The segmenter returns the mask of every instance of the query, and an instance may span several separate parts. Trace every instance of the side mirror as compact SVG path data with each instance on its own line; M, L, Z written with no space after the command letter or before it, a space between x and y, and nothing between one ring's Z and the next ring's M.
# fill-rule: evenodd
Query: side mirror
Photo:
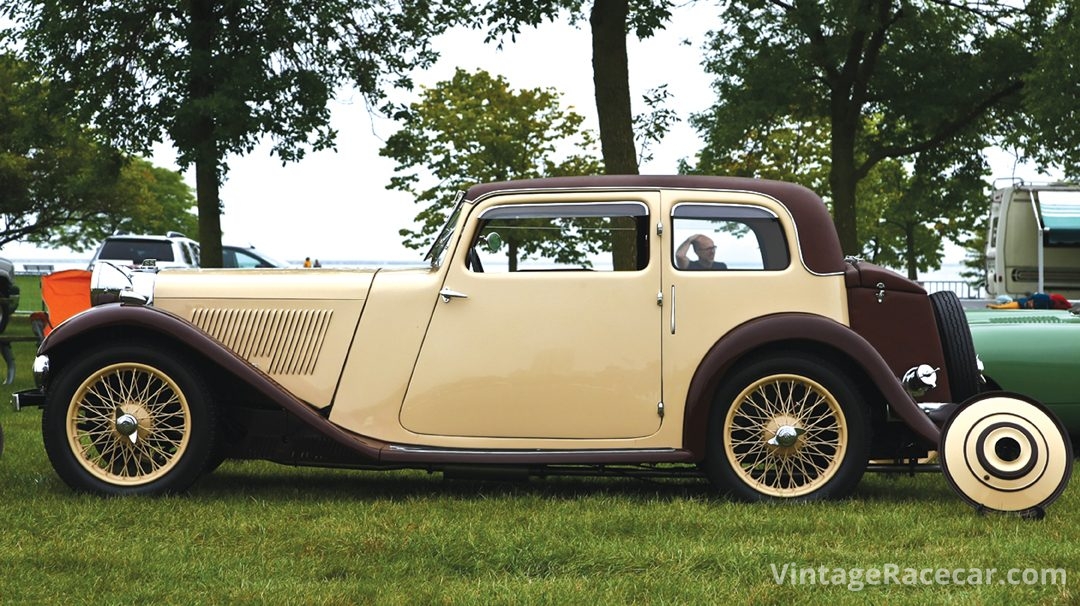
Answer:
M480 237L480 239L486 252L491 253L499 252L503 244L501 236L496 232L492 232Z

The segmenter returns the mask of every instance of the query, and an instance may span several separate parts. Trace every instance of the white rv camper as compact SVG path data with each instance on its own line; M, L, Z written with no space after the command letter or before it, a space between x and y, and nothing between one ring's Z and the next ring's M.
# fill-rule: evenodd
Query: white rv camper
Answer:
M1080 298L1080 185L1069 184L1032 185L1023 183L995 190L992 199L986 253L986 273L987 291L992 296L1004 294L1016 297L1038 292L1059 293L1071 299Z

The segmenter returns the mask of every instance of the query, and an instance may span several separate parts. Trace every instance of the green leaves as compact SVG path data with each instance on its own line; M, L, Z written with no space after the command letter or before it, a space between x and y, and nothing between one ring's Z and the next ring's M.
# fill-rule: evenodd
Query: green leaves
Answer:
M452 193L477 183L559 175L592 174L601 171L595 155L595 138L591 132L582 128L583 116L561 108L559 94L551 89L512 90L505 78L480 71L470 73L458 68L451 79L423 90L420 101L396 109L395 114L405 126L389 137L380 154L395 161L397 166L388 188L412 193L425 208L415 217L421 225L419 231L401 230L408 247L424 248L446 218Z
M382 100L386 87L408 84L408 71L430 65L436 56L428 41L468 13L469 3L461 1L403 3L388 0L336 0L271 2L266 0L105 2L13 0L0 9L0 14L17 24L9 38L17 42L21 53L57 84L53 91L57 99L119 148L129 152L145 152L168 136L176 146L181 167L195 166L200 215L199 230L206 265L220 264L220 205L218 189L227 172L226 158L231 154L247 154L265 137L272 142L273 152L285 162L303 158L307 151L332 148L336 134L329 124L328 102L339 88L352 85L372 107Z
M9 55L0 55L0 211L5 219L0 236L0 244L20 240L56 246L63 245L79 250L95 245L101 238L117 229L158 232L180 229L194 233L193 196L178 174L154 167L144 161L128 157L100 142L96 132L84 127L63 113L48 110L49 83L26 64Z
M695 172L714 172L726 169L741 175L792 179L820 191L829 201L845 253L875 256L912 268L934 266L940 257L940 238L963 230L935 226L974 225L966 220L972 204L984 202L986 194L971 186L985 175L982 151L994 144L1004 124L1020 111L1021 76L1039 51L1040 11L1019 9L1005 2L952 5L929 1L809 2L779 3L751 0L730 3L724 13L724 28L711 39L705 68L715 76L716 104L690 121L706 139ZM810 147L797 145L798 135L811 142Z

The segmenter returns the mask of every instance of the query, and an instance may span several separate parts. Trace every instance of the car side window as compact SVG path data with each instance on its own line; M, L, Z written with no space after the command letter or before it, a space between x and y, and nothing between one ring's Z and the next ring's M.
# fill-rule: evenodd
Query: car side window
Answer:
M776 214L765 208L753 205L704 204L677 204L672 211L671 263L678 269L687 271L702 270L766 271L784 270L790 263L790 253L783 228Z
M480 227L466 261L473 272L585 271L638 271L648 266L648 209L643 203L635 202L569 204L509 205L490 208L480 214Z
M252 268L269 267L263 260L240 250L228 249L223 251L223 256L225 260L224 267L247 268Z

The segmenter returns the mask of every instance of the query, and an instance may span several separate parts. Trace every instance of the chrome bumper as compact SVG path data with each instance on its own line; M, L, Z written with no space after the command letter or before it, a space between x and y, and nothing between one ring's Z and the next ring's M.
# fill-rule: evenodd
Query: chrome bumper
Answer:
M44 392L39 388L35 388L12 393L12 405L16 411L20 411L25 408L32 407L43 407L45 400Z

